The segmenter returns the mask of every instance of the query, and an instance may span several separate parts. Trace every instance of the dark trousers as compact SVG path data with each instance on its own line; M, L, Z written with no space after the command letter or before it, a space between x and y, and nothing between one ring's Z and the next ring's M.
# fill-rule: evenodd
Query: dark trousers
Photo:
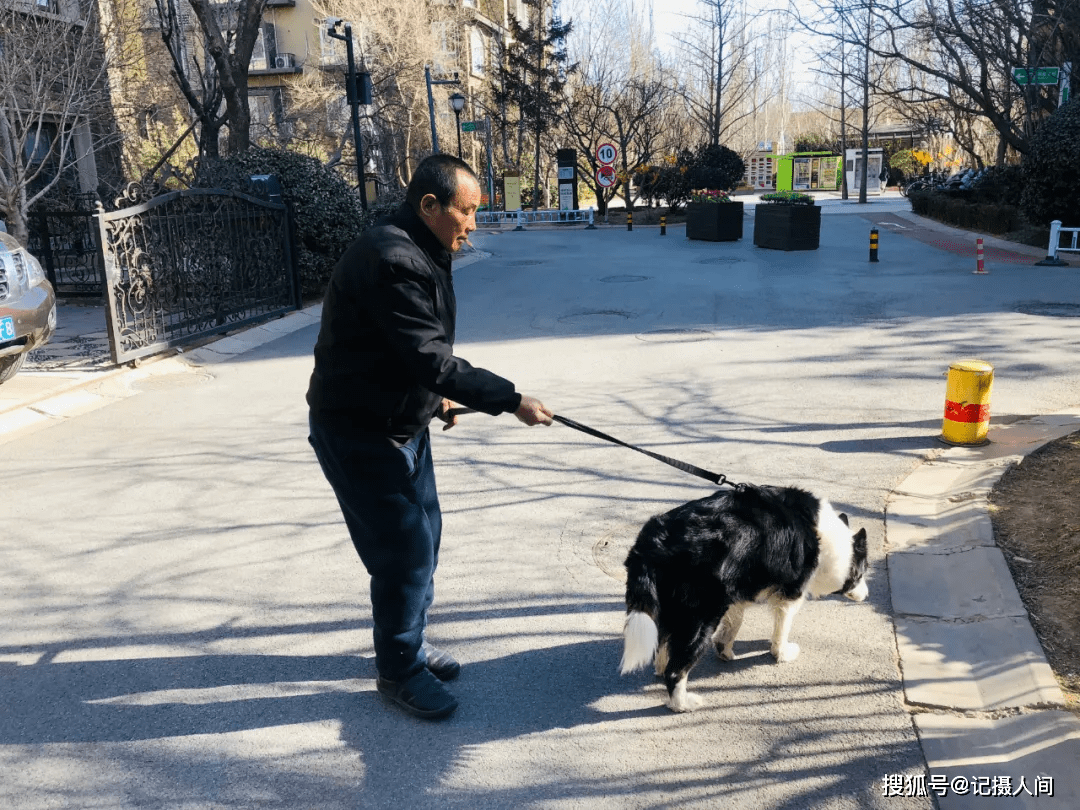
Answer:
M425 666L422 652L427 611L434 597L434 573L437 566L442 524L427 429L399 449L387 438L375 435L361 437L342 435L311 417L309 438L325 475L337 497L353 543L371 578L370 588L376 665L380 677L402 681L419 672Z

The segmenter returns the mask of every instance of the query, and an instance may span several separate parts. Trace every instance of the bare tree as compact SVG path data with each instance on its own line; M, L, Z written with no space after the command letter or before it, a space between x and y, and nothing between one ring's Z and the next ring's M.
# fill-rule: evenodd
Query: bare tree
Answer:
M632 209L636 195L633 179L638 168L682 147L686 126L673 104L677 80L665 66L656 48L653 32L643 9L631 0L609 0L595 8L572 44L572 56L580 68L571 81L562 118L566 137L578 152L579 171L588 177L602 214L620 187L628 209ZM619 150L620 183L610 188L599 185L595 178L600 165L595 154L597 147L609 139Z
M1012 69L1059 64L1059 60L1073 52L1078 5L1077 0L988 0L979 3L968 0L883 0L872 7L878 33L872 51L880 58L896 61L910 68L907 80L888 90L901 104L932 110L937 117L943 109L950 113L938 122L946 128L978 116L988 122L999 135L998 160L1003 161L1008 147L1022 154L1039 120L1056 105L1056 93L1047 93L1034 84L1017 85Z
M838 78L841 89L838 107L841 117L840 132L846 160L847 112L848 87L849 81L860 98L859 140L861 151L860 172L857 178L860 204L867 200L869 136L875 110L875 91L883 85L882 77L884 70L882 62L876 55L875 45L879 32L876 0L825 0L810 7L810 14L805 8L795 9L795 20L804 30L832 43L834 47L826 51L825 64L840 68ZM847 193L845 169L843 182L845 198Z
M755 107L752 103L754 86L762 80L761 63L753 57L762 45L760 31L756 28L743 0L699 0L700 13L690 17L688 32L678 40L686 69L686 78L681 90L690 115L707 135L709 145L717 145L726 140L742 120L753 114Z
M253 51L259 35L267 0L232 0L226 4L206 0L186 0L199 27L198 42L192 42L184 14L179 6L181 0L155 0L161 34L173 64L173 77L201 125L200 150L206 156L217 156L220 129L227 126L228 135L227 148L230 153L246 151L250 143L250 112L248 90L248 73Z
M0 7L0 210L16 238L27 240L29 208L64 183L78 190L97 190L93 156L119 143L107 82L107 65L97 4L64 3L58 14L41 14L36 3L4 0Z
M373 87L371 106L362 109L361 125L367 160L376 167L379 176L392 185L406 186L415 164L432 150L424 69L428 67L437 79L461 69L462 52L460 38L465 16L454 6L431 3L424 0L317 0L313 8L324 19L336 17L351 22L358 70L369 72ZM331 165L355 160L344 81L345 52L342 43L324 39L311 51L323 70L308 70L290 87L288 118L293 125L293 141L302 140L307 150ZM435 87L436 109L447 109L445 88Z

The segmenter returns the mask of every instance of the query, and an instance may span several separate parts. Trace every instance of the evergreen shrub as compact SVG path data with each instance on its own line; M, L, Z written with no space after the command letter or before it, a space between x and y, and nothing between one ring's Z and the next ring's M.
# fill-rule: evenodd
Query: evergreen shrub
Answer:
M1067 227L1080 227L1080 101L1072 99L1047 118L1031 138L1028 151L1024 155L1022 164L1024 181L1024 187L1020 202L1025 215L1034 225L1047 226L1054 220L1059 220Z
M378 216L379 212L370 210L365 216L357 193L338 172L311 157L287 150L254 147L243 153L229 156L200 167L200 185L224 185L244 190L244 182L252 175L269 174L277 176L282 187L283 202L289 207L294 224L295 244L300 271L302 295L306 299L323 295L334 266L351 242Z

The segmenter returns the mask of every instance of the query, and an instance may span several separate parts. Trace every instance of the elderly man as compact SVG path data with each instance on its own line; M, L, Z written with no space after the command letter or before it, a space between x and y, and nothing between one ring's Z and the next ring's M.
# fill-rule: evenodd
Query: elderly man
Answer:
M451 274L451 258L474 230L481 187L467 163L447 155L433 155L420 163L409 185L405 202L394 215L368 230L349 247L334 270L325 297L308 396L311 445L337 498L354 545L369 574L378 691L410 714L424 718L445 718L458 704L442 683L458 676L459 663L425 641L427 611L432 602L441 531L441 516L429 443L429 423L434 415L445 421L444 431L456 424L455 403L493 415L512 413L526 425L552 424L552 413L537 399L519 394L511 382L454 355L456 303Z

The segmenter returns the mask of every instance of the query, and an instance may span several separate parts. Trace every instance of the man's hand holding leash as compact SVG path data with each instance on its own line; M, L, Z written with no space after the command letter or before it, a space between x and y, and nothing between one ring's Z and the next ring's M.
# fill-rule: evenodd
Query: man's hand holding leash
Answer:
M553 412L543 405L538 399L525 395L521 395L521 401L515 415L521 422L529 426L533 426L542 424L548 426L553 424ZM436 416L445 423L442 430L446 431L457 424L461 415L477 412L471 409L463 407L447 399L443 399Z
M521 422L529 426L533 426L541 424L549 426L553 423L553 412L544 406L539 400L522 394L520 404L515 415Z

